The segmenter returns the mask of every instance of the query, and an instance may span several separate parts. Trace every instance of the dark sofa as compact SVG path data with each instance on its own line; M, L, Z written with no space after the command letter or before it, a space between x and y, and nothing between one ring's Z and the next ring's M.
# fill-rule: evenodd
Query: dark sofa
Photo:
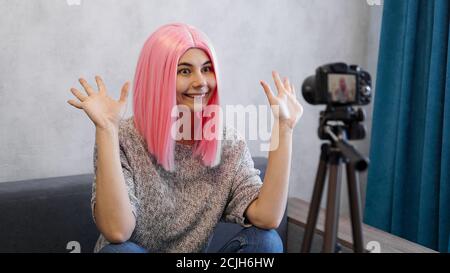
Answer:
M41 179L0 183L0 252L41 252L50 253L59 252L66 253L79 251L83 253L92 252L99 233L92 219L90 205L91 189L93 174L80 175ZM207 252L215 252L228 240L243 227L236 224L224 223L220 222L215 231ZM287 224L286 213L282 222L277 230L282 239L286 251ZM266 158L254 157L255 167L261 170L261 177L263 177L267 162Z

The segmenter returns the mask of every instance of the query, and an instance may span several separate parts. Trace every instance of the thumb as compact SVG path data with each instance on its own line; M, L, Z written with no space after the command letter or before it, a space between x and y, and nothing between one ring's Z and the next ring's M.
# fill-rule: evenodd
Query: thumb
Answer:
M274 95L272 91L271 90L270 86L268 84L261 80L260 83L262 86L265 92L270 104L272 104L273 103Z
M119 102L124 103L128 100L127 99L129 91L129 86L130 84L128 80L123 86L122 88L120 97Z

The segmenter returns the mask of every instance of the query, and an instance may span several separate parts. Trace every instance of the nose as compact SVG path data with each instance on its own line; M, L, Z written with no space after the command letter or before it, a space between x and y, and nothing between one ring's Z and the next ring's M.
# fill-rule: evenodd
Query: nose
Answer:
M200 73L195 73L195 77L194 75L192 86L195 88L202 88L206 86L207 84L205 76Z

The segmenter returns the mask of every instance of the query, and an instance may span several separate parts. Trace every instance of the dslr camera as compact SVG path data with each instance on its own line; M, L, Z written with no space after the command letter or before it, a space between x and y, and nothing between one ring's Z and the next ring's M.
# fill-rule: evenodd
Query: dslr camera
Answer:
M303 96L307 102L314 105L321 104L325 104L329 106L339 106L362 105L366 105L370 103L371 99L371 78L369 73L363 70L358 65L348 65L344 63L332 63L321 66L316 69L316 74L308 77L304 81L302 87L302 92Z

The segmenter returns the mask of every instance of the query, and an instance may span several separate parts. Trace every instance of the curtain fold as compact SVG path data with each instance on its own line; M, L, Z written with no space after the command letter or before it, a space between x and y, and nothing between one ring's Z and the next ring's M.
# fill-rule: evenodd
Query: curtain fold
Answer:
M442 252L449 250L450 216L450 83L449 29L449 0L385 0L383 14L373 118L370 158L372 163L369 168L364 222L368 224Z

